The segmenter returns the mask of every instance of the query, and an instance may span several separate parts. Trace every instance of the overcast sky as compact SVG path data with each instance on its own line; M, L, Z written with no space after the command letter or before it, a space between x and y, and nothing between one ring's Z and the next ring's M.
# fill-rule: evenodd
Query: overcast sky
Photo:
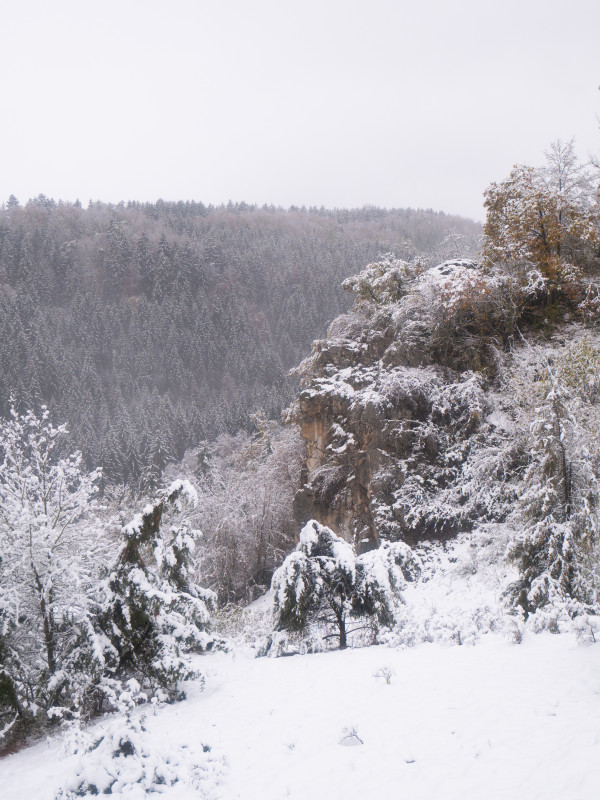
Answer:
M514 163L539 163L552 140L575 138L580 155L600 151L597 115L600 111L600 0L276 0L6 0L0 19L1 86L0 165L0 203L14 193L22 202L41 193L63 200L197 200L214 204L231 200L262 204L355 207L366 205L431 208L483 219L482 192L491 181L504 179Z

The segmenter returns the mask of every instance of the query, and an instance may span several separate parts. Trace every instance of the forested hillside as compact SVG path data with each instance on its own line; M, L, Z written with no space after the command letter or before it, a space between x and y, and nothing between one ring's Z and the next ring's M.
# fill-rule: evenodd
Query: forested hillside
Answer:
M166 463L180 459L188 447L222 433L249 427L252 412L275 418L293 396L294 386L286 372L299 361L329 321L346 309L348 301L340 286L342 280L382 253L392 252L400 258L429 257L434 260L476 250L481 226L471 221L430 211L365 209L355 211L264 207L236 204L215 208L192 202L118 205L57 203L41 195L23 206L12 196L0 212L0 414L6 418L12 401L20 412L46 404L57 423L67 422L71 447L81 448L88 468L102 466L105 481L154 488Z
M139 703L175 701L210 677L212 653L241 645L269 658L382 643L400 648L426 643L467 644L493 635L519 644L533 631L569 632L592 645L600 634L599 516L600 512L600 222L596 189L567 146L556 145L543 168L515 168L508 179L487 189L482 262L456 257L430 265L460 241L460 231L433 233L442 216L404 212L331 212L244 208L64 206L39 198L23 209L12 201L4 212L4 327L11 335L4 359L6 420L0 418L0 753L60 725L82 758L50 800L70 800L118 791L128 780L146 794L158 785L194 785L202 761L166 758L133 710ZM413 239L397 240L409 253L421 227L430 229L431 257L381 257L341 283L356 299L348 310L329 284L359 253L386 248L395 217L411 224ZM271 420L292 388L284 375L302 341L336 303L343 309L295 371L301 382L286 413L287 428ZM81 444L106 470L109 480L147 491L161 477L167 486L138 498L111 486L100 500L100 471L88 469L72 444ZM81 725L113 710L123 715L119 736L88 737ZM373 674L389 687L394 672L384 663Z

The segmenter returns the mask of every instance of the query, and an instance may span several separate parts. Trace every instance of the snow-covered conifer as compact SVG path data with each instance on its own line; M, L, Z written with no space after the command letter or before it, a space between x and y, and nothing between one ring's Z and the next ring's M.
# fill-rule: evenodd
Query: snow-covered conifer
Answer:
M175 481L163 496L148 506L122 529L123 541L114 567L104 582L99 595L96 623L102 639L107 678L121 680L133 677L152 691L160 689L172 698L176 692L178 682L198 675L190 660L190 652L208 650L214 641L208 630L211 610L214 604L214 593L196 586L189 572L190 559L194 551L198 532L191 529L185 517L185 506L196 502L196 493L187 481Z
M521 499L526 523L508 551L520 568L520 577L511 590L516 601L528 614L543 607L554 606L574 617L599 602L593 572L590 568L590 555L597 550L598 511L600 507L600 490L586 442L586 437L577 418L578 401L547 363L546 368L548 389L544 401L536 410L536 416L531 425L531 461L524 477L525 491Z
M301 531L299 544L273 576L272 587L274 591L274 629L305 633L313 622L321 622L334 627L339 640L339 648L346 648L348 641L347 619L369 617L376 619L379 624L389 626L394 623L396 603L401 602L400 590L405 582L405 576L412 579L418 573L418 562L409 547L402 543L386 543L377 550L356 556L351 545L325 526L311 519Z

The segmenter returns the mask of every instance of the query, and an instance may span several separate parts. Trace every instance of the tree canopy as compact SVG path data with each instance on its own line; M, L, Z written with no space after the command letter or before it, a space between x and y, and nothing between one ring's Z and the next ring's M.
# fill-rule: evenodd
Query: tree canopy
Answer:
M351 545L327 527L312 519L302 528L299 544L273 576L272 587L274 591L274 621L276 629L305 633L312 623L330 625L336 630L340 649L346 648L348 642L347 619L373 618L380 626L390 626L394 623L396 603L401 602L400 590L405 583L405 576L413 580L419 569L418 562L408 546L400 542L393 543L383 542L378 549L356 556Z
M484 230L484 258L491 263L501 263L518 272L534 266L546 278L556 283L567 281L576 275L595 273L600 266L600 221L597 191L589 168L579 162L575 153L573 141L566 143L558 141L552 145L543 167L537 168L518 164L504 181L491 184L485 192L485 206L487 214Z

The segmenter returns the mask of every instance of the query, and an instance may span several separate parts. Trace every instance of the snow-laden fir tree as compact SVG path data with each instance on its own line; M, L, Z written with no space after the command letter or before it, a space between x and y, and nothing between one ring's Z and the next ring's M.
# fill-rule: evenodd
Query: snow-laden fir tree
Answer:
M144 508L122 531L123 541L115 564L99 591L96 615L97 642L103 653L105 679L100 689L111 695L111 681L117 681L117 687L125 680L135 678L144 689L172 698L177 694L179 682L198 675L191 662L190 653L208 650L215 641L209 632L210 614L215 598L213 593L196 585L191 574L190 566L198 535L190 526L186 518L186 505L193 505L197 500L195 490L187 481L176 481L166 491L163 496Z
M393 543L385 542L378 549L356 556L351 545L325 526L311 519L302 529L298 546L287 558L273 576L272 585L274 592L274 630L306 633L312 623L322 623L336 630L340 648L346 648L348 641L347 621L371 617L381 626L391 626L395 618L395 608L402 600L400 593L406 579L413 579L419 572L418 561L408 546L400 542Z
M536 410L536 416L531 425L530 463L524 477L525 490L521 502L526 524L512 544L509 554L519 566L520 576L511 589L514 599L528 615L542 608L575 616L598 607L598 570L597 566L600 489L587 443L587 435L577 419L578 399L575 392L561 381L550 366L546 363L547 389L543 403Z

